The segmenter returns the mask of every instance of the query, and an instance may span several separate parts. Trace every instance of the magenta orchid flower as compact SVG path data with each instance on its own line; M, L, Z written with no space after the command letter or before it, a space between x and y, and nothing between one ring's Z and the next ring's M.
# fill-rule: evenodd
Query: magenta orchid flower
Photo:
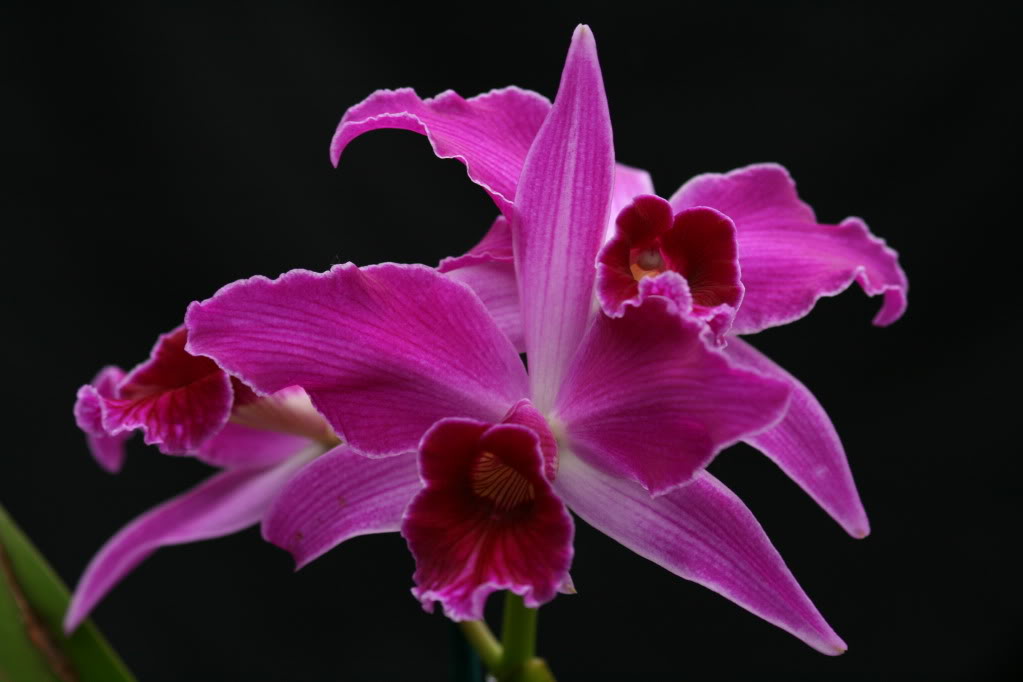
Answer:
M113 587L159 547L224 536L256 524L287 481L301 467L338 443L337 437L311 405L304 391L291 386L261 399L239 381L230 377L207 358L186 353L187 330L181 327L159 338L150 358L127 374L115 366L103 369L91 385L81 387L74 410L79 426L84 430L95 458L107 471L118 472L124 459L124 442L136 429L143 432L147 444L154 444L167 454L188 454L222 470L193 489L142 514L109 539L90 562L76 588L65 619L65 630L74 630Z
M609 225L599 257L596 292L604 313L617 318L648 295L667 296L685 313L703 321L731 362L790 385L793 398L784 419L770 429L743 439L769 457L853 537L864 538L870 529L840 440L824 408L803 384L739 336L795 321L809 312L820 297L838 295L856 281L867 295L883 295L884 303L873 322L882 327L895 321L905 312L908 282L896 255L857 218L848 218L836 226L818 223L811 208L800 200L788 171L776 164L756 164L724 174L703 174L688 181L666 201L655 196L651 177L644 171L617 164ZM514 217L514 200L530 143L536 136L548 106L540 95L509 87L466 100L451 91L423 101L411 89L379 91L344 113L331 145L331 160L336 164L352 138L381 128L402 128L426 135L439 158L456 158L466 165L469 177L487 191L506 217ZM485 291L487 301L500 301L501 326L522 338L516 305L519 289L506 285L516 277L509 249L490 251L488 270L471 283ZM500 218L481 244L510 242Z
M572 510L608 535L677 574L709 587L826 653L840 653L846 647L807 598L751 513L739 499L703 469L720 449L773 427L787 412L791 384L738 367L704 339L705 322L684 313L673 298L651 294L613 318L595 307L595 259L608 229L615 177L633 173L614 166L609 116L592 35L580 26L573 39L556 100L532 136L521 121L538 119L539 99L512 88L466 102L452 93L424 103L408 91L379 94L341 125L334 149L365 128L400 127L428 133L438 154L461 158L506 214L494 229L509 229L528 374L514 345L470 286L423 266L387 264L360 268L348 263L321 274L298 270L274 280L258 277L233 283L187 311L188 352L203 355L262 395L299 385L347 445L312 461L289 482L264 520L264 535L305 564L343 540L363 533L401 530L416 560L415 594L428 608L438 601L452 620L479 619L488 593L507 588L535 608L571 586L568 571L572 553ZM482 261L499 266L508 253L485 246L479 252ZM387 106L400 99L405 110L388 113Z

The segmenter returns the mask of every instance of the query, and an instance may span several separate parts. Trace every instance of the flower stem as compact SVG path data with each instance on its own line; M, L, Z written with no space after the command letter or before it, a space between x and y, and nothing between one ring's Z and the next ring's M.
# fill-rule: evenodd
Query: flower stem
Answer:
M532 609L525 606L522 597L508 590L505 600L503 616L502 641L504 652L501 661L501 668L504 675L521 667L534 656L537 627L537 609Z
M458 625L469 642L477 652L488 670L495 671L499 668L503 654L501 646L484 621L461 621Z
M537 628L537 610L525 606L521 597L507 591L504 609L502 635L502 643L498 642L484 621L465 621L458 623L466 639L479 654L482 661L490 673L500 682L557 682L544 660L535 656L535 643Z

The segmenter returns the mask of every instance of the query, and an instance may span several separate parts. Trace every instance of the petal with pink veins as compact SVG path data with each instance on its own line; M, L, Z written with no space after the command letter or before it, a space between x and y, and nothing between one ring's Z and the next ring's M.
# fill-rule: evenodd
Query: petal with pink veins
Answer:
M786 170L777 164L757 164L722 174L704 174L691 179L680 188L670 200L676 211L695 206L709 206L729 216L736 225L739 257L746 294L732 329L736 334L752 333L799 319L808 313L820 297L837 295L855 281L869 296L883 294L884 302L873 323L884 327L901 317L906 307L908 281L898 262L898 254L870 232L861 219L848 218L838 225L819 224L809 206L799 199L794 183Z
M410 500L422 488L414 452L386 458L368 458L343 445L335 448L305 467L287 483L264 518L262 529L264 539L290 552L299 569L344 541L360 535L399 531L404 511Z
M669 300L652 295L638 307L627 307L622 318L597 315L571 366L551 417L559 442L595 467L609 474L635 480L655 496L690 481L723 448L774 425L785 414L790 390L788 384L731 365L721 353L711 349L701 337L704 324L680 314Z
M529 360L533 402L543 413L551 407L571 356L585 332L593 308L594 262L607 226L615 173L610 119L593 36L587 26L580 26L575 32L562 75L558 95L527 156L516 193L513 235L525 340Z
M445 419L437 423L423 438L418 459L424 487L407 507L402 531L416 560L414 593L429 611L438 600L449 618L456 620L481 620L487 595L504 588L522 596L526 606L537 607L553 598L561 586L569 583L568 570L572 556L573 525L567 510L544 475L539 439L531 429L515 424L492 425L467 419Z
M302 466L323 450L319 445L309 449L272 468L234 470L214 475L193 489L154 508L131 522L112 537L89 563L73 594L64 623L66 632L74 630L108 592L140 563L161 547L224 536L241 530L259 521L274 497L289 478Z
M355 138L369 131L388 128L409 130L427 136L437 157L457 159L466 165L470 179L484 188L503 212L509 213L522 165L532 141L550 109L549 101L537 93L512 86L465 99L450 89L433 98L422 99L412 89L380 90L347 111L341 119L331 144L331 161L337 166L344 148Z
M745 440L764 453L807 493L852 536L862 538L869 534L869 522L857 491L845 453L837 433L826 413L811 392L795 378L752 346L738 338L732 338L724 352L737 365L790 384L793 390L789 408L784 418L772 428L750 437Z
M800 639L820 652L830 655L841 654L848 648L823 618L799 585L753 515L737 496L705 471L689 484L657 498L651 498L644 489L631 482L609 476L589 466L571 453L564 453L555 489L573 511L585 521L621 544L679 576L705 586Z
M257 277L227 285L209 300L191 305L187 315L190 351L215 358L220 365L263 394L295 385L301 386L340 437L361 453L378 456L395 455L415 450L422 435L438 418L464 416L497 422L528 392L526 372L516 351L469 288L427 267L389 264L360 268L348 263L321 274L298 269L273 280Z

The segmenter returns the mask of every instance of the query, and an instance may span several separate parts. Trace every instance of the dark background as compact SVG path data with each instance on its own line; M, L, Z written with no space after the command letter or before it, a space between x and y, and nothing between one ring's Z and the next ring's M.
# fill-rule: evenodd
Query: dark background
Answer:
M970 2L952 11L782 5L677 6L674 16L626 2L617 13L533 10L517 3L409 13L389 3L243 6L230 10L143 3L70 10L3 11L6 77L4 141L13 176L4 185L6 445L0 459L0 499L71 585L95 550L127 520L208 475L198 462L163 457L133 440L124 473L110 477L93 463L70 415L76 389L106 363L130 367L144 358L157 334L180 324L185 306L237 278L344 262L435 262L474 244L497 211L456 161L437 161L424 138L405 132L377 132L354 141L338 171L328 165L327 145L340 114L379 87L414 86L424 97L451 87L466 96L513 83L553 97L572 29L579 20L592 24L600 50L620 161L649 169L665 197L691 175L763 161L784 163L825 222L859 214L900 253L912 285L908 315L888 330L868 324L879 303L855 291L821 302L810 317L752 340L817 393L844 440L874 531L867 540L852 540L764 458L742 445L723 454L711 468L749 504L819 609L851 646L843 657L828 658L701 587L684 582L579 522L573 575L580 594L558 598L541 612L540 648L562 680L641 679L1008 679L1019 664L1019 479L1015 333L1020 329L1010 242L1018 231L1019 186L1009 162L1018 159L1018 73L1010 61L1011 22L994 9ZM289 557L251 530L229 538L162 550L126 579L98 608L96 620L141 680L443 680L447 674L450 630L442 617L426 615L409 593L413 563L399 535L357 538L294 575Z

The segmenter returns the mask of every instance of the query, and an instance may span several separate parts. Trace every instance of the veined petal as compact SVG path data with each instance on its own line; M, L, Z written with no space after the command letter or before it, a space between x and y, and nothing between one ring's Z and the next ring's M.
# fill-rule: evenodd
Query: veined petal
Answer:
M731 366L723 355L711 349L701 337L703 324L679 313L669 300L652 295L638 307L628 306L619 319L599 315L591 326L568 373L551 418L560 441L588 463L608 473L637 481L652 494L662 494L692 479L723 448L774 425L784 415L790 391L788 384Z
M554 487L572 510L588 523L630 549L681 577L705 586L773 624L794 635L822 653L835 656L848 648L826 622L801 588L751 512L738 497L708 473L703 472L689 484L654 499L634 483L606 475L588 466L579 458L563 451L560 473Z
M872 234L859 218L848 218L838 225L818 224L811 209L798 198L794 183L785 169L777 164L757 164L722 174L702 174L686 182L670 200L676 211L695 206L710 206L729 216L736 223L739 257L746 294L731 329L737 333L752 333L798 319L808 313L820 297L838 294L856 280L867 295L884 294L884 304L874 319L875 324L883 326L896 321L905 311L908 281L898 262L898 254Z
M379 265L360 269L348 263L321 274L296 269L272 281L260 276L226 286L210 299L190 306L187 316L190 351L214 358L220 365L263 394L301 385L336 432L358 451L372 455L394 455L415 450L422 435L436 420L456 415L497 421L528 392L526 374L517 352L470 289L424 266Z
M748 368L781 381L787 381L793 389L789 408L784 418L774 427L746 439L749 443L763 452L805 491L852 536L862 538L869 534L869 523L855 485L841 441L825 411L810 391L794 377L749 344L738 338L731 338L724 352L738 366Z
M344 541L357 536L376 533L395 532L400 529L403 512L411 499L422 488L415 453L411 452L393 457L374 459L363 456L342 444L306 466L287 483L264 518L262 528L264 539L290 552L299 569Z
M579 26L573 36L556 101L530 149L517 190L513 234L525 339L529 360L533 403L543 412L551 407L566 366L583 335L592 311L595 258L607 227L615 171L610 119L593 36L586 26Z
M152 509L125 526L106 543L88 565L74 592L63 624L67 632L74 630L88 615L95 606L119 581L156 550L162 547L229 535L255 523L260 519L275 495L296 470L322 451L321 446L314 446L309 450L299 454L272 468L235 470L217 474L191 490Z
M130 436L129 431L110 436L103 427L102 420L103 399L117 397L116 388L125 375L124 371L117 366L107 366L102 369L89 385L84 386L79 390L74 408L74 413L77 425L85 432L88 446L93 456L103 469L111 473L117 473L122 467L125 453L123 444Z
M484 188L503 212L510 210L521 168L530 145L550 109L549 101L537 93L512 86L482 94L467 100L450 90L423 101L412 89L380 90L345 113L331 143L331 161L337 166L343 150L353 139L368 131L384 128L409 130L425 135L439 158L455 158L465 164L470 179Z
M437 423L422 439L418 466L425 486L407 507L401 531L417 561L414 593L429 611L440 600L447 616L454 620L481 619L487 595L504 588L522 596L527 606L537 607L553 598L562 585L568 584L568 570L572 556L573 521L544 475L540 442L533 430L517 424L491 424L465 419L445 419Z
M494 223L481 242L463 256L444 259L438 266L438 271L453 279L469 286L480 298L495 321L519 352L525 352L521 321L517 280L515 276L511 233L508 221L502 215Z
M220 431L230 415L233 402L233 393L230 378L209 359L192 355L185 350L187 331L183 326L159 337L149 359L124 376L110 396L97 395L86 399L91 402L97 397L102 427L108 436L114 436L137 429L142 430L146 444L158 445L161 451L170 454L194 453L206 441Z

